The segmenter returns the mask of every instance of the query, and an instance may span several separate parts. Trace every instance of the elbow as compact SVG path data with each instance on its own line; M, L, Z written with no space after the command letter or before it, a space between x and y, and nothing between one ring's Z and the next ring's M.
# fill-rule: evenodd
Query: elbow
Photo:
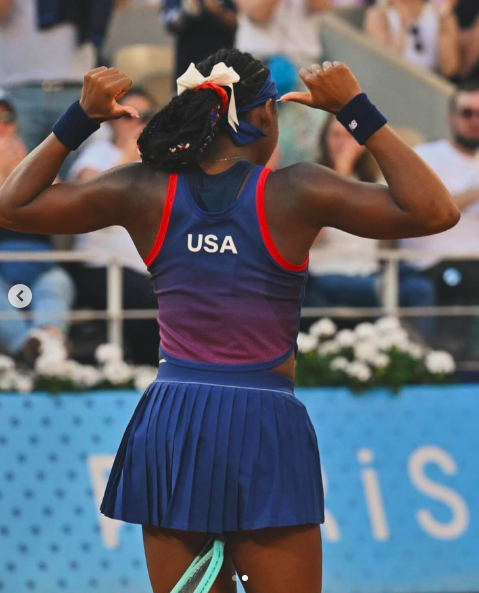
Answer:
M12 217L10 212L4 208L2 208L4 207L0 208L0 228L6 228L4 229L14 230L13 225L14 227L14 221L12 221Z
M444 232L452 228L457 225L461 217L461 213L459 209L455 204L451 204L448 208L439 213L435 216L431 218L428 224L428 230L430 234L435 234Z
M5 228L11 230L15 230L15 214L16 210L12 207L8 205L8 201L6 196L2 195L2 191L0 188L0 228Z

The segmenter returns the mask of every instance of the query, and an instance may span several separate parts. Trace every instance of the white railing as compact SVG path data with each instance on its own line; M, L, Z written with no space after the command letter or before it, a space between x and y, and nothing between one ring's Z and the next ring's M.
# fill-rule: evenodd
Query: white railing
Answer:
M311 307L303 308L302 317L316 317L325 316L351 318L360 317L376 317L385 315L415 317L424 316L457 316L462 315L479 316L479 306L399 307L399 262L404 261L414 261L426 259L473 260L479 259L479 253L465 252L452 254L448 252L421 252L398 249L390 249L378 250L374 253L363 254L339 249L329 250L315 250L315 258L328 259L332 257L343 256L352 259L379 261L384 262L382 305L378 307L359 308L341 307ZM122 301L122 254L118 253L108 257L102 254L102 258L107 257L107 307L105 311L71 311L69 315L70 321L106 320L108 325L108 340L113 343L123 345L122 323L123 319L143 319L156 318L157 309L123 310ZM98 255L93 252L81 251L52 251L50 252L0 252L0 261L20 261L88 262L95 261ZM0 322L12 318L12 312L0 312ZM26 318L31 318L34 313L24 312Z

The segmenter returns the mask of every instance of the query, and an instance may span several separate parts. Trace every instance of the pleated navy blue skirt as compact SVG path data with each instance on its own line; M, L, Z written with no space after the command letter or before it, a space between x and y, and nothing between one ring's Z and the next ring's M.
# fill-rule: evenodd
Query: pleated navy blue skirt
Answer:
M293 381L273 371L236 372L221 372L192 369L168 363L160 363L157 379L145 391L125 432L114 462L100 511L108 517L133 523L155 525L169 528L212 533L324 522L324 501L318 445L315 431L304 404L295 397Z

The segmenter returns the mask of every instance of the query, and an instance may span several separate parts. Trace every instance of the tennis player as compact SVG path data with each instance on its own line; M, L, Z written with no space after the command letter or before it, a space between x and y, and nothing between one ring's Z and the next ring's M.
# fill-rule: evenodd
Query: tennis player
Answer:
M210 534L226 534L225 562L210 592L235 592L234 571L249 578L243 583L248 593L320 593L322 576L320 524L324 521L324 503L317 438L305 406L294 396L294 365L300 310L306 280L309 250L321 227L328 226L373 239L392 239L439 233L457 224L460 214L440 180L386 124L386 120L362 92L356 78L344 64L327 62L299 71L308 92L290 94L281 98L331 112L377 160L388 186L355 182L318 165L305 163L272 172L266 167L278 140L277 91L268 69L247 53L223 50L188 71L178 81L179 95L154 117L138 140L143 163L117 167L90 181L52 185L66 157L106 120L137 116L134 110L117 102L131 86L131 80L114 68L98 68L86 74L81 100L71 106L55 126L51 135L15 169L0 190L0 225L13 230L49 234L78 234L120 224L128 230L149 270L158 299L162 358L156 380L147 388L127 428L115 460L101 508L105 516L143 525L147 564L154 593L170 593Z

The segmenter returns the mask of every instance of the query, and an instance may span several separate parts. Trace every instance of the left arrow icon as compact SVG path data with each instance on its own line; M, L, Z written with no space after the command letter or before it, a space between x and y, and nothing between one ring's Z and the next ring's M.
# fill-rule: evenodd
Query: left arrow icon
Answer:
M16 284L9 289L8 295L8 299L11 305L16 308L21 309L25 308L31 303L32 299L32 293L30 289L27 285L23 284Z

